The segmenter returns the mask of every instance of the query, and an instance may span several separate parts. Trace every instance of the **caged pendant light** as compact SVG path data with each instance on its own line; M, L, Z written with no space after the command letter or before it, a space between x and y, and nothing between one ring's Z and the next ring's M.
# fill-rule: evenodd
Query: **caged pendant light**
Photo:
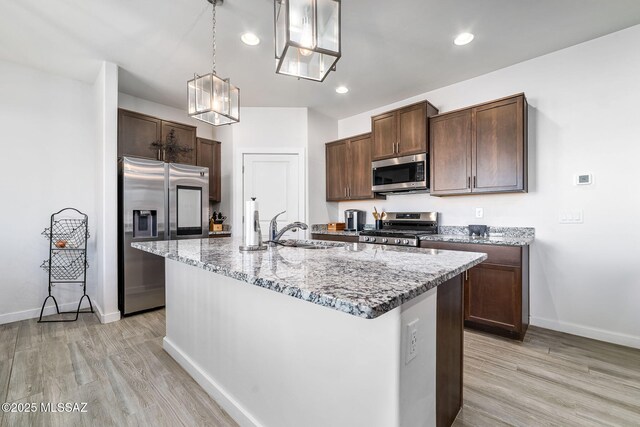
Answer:
M341 56L341 36L340 32L341 10L341 0L274 0L275 44L275 55L277 62L276 73L283 74L316 81L324 81L330 71L335 70L337 62Z
M217 4L222 4L224 0L207 0L212 6L212 27L213 31L212 48L212 72L202 76L194 75L194 79L187 81L188 97L188 114L197 119L211 124L215 126L230 124L239 122L239 88L231 84L229 79L223 79L217 76L216 71L216 62L215 58L216 48L215 28L216 24L216 8Z

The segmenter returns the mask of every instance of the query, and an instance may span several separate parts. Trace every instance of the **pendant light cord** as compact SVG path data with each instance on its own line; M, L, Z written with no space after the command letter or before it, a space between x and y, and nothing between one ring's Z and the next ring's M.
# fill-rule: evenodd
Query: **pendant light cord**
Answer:
M216 74L216 60L215 56L216 52L216 7L217 0L213 0L212 5L212 26L213 32L212 30L213 35L212 40L212 72L215 76Z

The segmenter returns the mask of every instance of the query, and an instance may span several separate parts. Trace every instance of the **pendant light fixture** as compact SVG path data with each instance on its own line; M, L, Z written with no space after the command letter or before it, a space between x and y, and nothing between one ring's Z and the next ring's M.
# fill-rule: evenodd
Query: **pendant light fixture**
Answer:
M275 41L276 73L283 74L316 81L324 81L330 71L335 70L337 62L341 56L341 36L340 32L341 10L341 0L274 0Z
M217 4L222 4L224 0L207 0L212 6L212 28L213 32L212 47L212 72L202 76L194 75L194 79L187 81L188 97L188 114L197 119L206 122L215 126L231 124L239 122L239 88L231 84L229 79L223 79L217 76L216 71L216 61L215 57L216 51L216 8Z

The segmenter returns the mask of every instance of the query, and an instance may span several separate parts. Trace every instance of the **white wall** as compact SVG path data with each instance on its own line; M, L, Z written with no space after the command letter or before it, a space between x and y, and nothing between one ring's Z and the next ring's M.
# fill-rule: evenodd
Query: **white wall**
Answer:
M465 225L471 223L511 226L532 226L536 228L536 241L531 250L531 318L532 324L640 348L640 280L635 270L640 251L640 230L637 226L637 218L640 213L640 199L637 195L637 163L640 158L640 124L637 107L640 96L640 25L607 36L428 93L339 121L339 136L344 137L370 131L370 115L426 98L443 112L524 91L529 101L529 146L530 185L528 194L487 195L440 198L423 195L392 196L386 201L340 203L340 211L349 208L399 210L433 210L441 212L443 225ZM559 209L584 209L584 225L559 225ZM573 186L573 178L576 173L593 173L596 181L590 186ZM483 207L485 216L482 220L474 218L474 207Z
M337 217L338 209L338 203L326 203L326 192L325 143L329 141L337 139L338 135L337 121L313 110L309 108L308 113L308 169L309 181L308 216L310 224L327 223L332 219Z
M232 180L222 183L223 187L229 185L231 198L225 199L225 193L223 189L223 205L227 206L230 201L232 208L227 216L233 219L233 230L241 234L242 226L242 156L243 152L260 152L260 150L288 149L302 150L306 153L308 142L308 125L307 108L253 107L242 107L240 113L240 123L231 125L232 141L232 158L231 163ZM228 151L223 151L223 165L228 161ZM306 194L309 194L307 174L304 174ZM227 171L224 165L223 174ZM301 218L304 222L307 218Z
M33 69L0 61L0 126L2 132L2 154L3 164L0 170L0 186L3 199L0 220L2 227L2 243L0 252L0 324L38 316L41 305L47 293L48 274L38 266L48 257L48 242L40 233L47 227L52 213L66 207L75 207L89 215L90 233L88 260L90 264L87 280L92 292L97 292L96 230L98 219L96 191L100 177L96 169L98 154L96 119L96 105L93 86L76 81L51 75ZM81 294L79 285L57 285L55 295L64 310L74 309Z
M119 320L120 314L118 309L117 218L117 118L118 96L118 68L115 64L104 62L94 84L94 94L96 105L96 143L98 147L95 160L98 173L96 192L96 200L98 217L96 223L96 267L98 271L95 287L90 294L101 321L104 323Z

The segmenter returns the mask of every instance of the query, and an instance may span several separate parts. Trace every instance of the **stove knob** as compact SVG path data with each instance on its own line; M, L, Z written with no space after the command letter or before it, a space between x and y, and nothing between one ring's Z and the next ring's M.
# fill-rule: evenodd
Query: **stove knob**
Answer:
M402 243L401 242L401 240L399 239L395 239L395 243L398 244Z
M369 237L364 237L364 241L367 242L370 240Z
M405 239L404 238L403 242L406 246L407 245L409 244L409 240Z
M387 238L383 238L382 241L382 243L387 243L388 241L388 239Z

